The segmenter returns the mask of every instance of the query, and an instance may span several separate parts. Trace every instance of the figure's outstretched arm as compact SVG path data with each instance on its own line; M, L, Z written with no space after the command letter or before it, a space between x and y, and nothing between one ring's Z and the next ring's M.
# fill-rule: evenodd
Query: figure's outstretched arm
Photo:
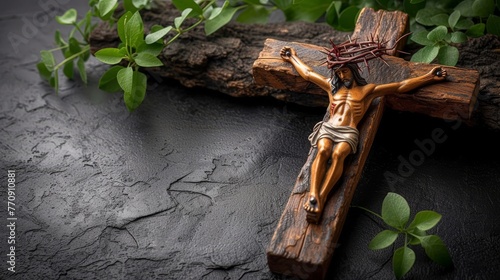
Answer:
M293 48L285 46L280 50L280 56L286 61L291 63L297 71L302 78L313 83L317 85L327 92L331 92L331 85L329 79L317 73L300 59Z
M400 93L404 93L423 86L433 83L443 81L446 79L447 74L446 70L438 66L433 68L430 72L424 75L417 77L404 80L400 82L378 85L376 85L371 94L376 97L384 95Z

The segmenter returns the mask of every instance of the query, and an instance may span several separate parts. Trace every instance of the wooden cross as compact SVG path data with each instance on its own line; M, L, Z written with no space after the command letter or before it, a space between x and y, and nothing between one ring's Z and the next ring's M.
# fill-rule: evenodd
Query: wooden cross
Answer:
M306 212L303 208L309 188L310 168L317 150L313 147L296 181L295 186L279 222L267 251L268 265L273 272L296 276L302 279L323 279L326 273L348 211L349 206L382 116L384 104L398 110L415 112L446 119L469 119L474 106L479 88L479 75L477 71L446 67L448 73L447 82L430 85L416 90L409 94L390 95L375 100L358 126L360 134L358 152L348 157L344 165L343 177L331 192L324 207L323 215L318 225L306 222ZM327 95L324 91L315 85L304 80L289 63L284 62L280 55L280 50L285 46L293 47L299 57L317 73L328 76L328 69L322 63L326 59L322 52L323 47L299 43L285 42L267 39L263 50L253 65L253 75L257 84L298 92L304 92L312 94ZM387 46L391 46L406 32L408 25L408 16L401 12L374 11L366 8L361 11L352 38L364 39L373 36L389 42ZM370 83L383 84L423 75L431 70L435 65L413 63L394 57L384 57L390 67L380 61L374 60L370 62L370 72L366 78ZM403 42L396 48L401 49ZM395 49L391 55L396 55Z

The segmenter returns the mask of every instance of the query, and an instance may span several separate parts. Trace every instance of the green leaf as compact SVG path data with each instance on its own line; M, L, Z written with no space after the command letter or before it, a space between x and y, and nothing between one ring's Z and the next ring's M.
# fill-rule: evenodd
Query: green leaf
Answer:
M473 4L472 5L472 10L474 14L475 15L483 18L487 17L491 14L493 14L495 9L495 5L494 0L475 0Z
M320 18L325 12L330 5L329 1L319 0L307 0L305 1L294 1L292 6L289 7L284 11L287 21L299 21L314 22Z
M354 29L356 23L357 17L358 14L360 10L359 8L354 6L350 6L341 12L339 16L339 29L343 31L350 31Z
M115 48L105 48L100 50L95 53L95 57L100 61L107 64L111 64L111 65L119 63L125 56L124 50L119 49Z
M484 23L479 23L472 26L466 31L466 35L472 37L479 37L483 35L484 35L485 25Z
M118 83L124 92L124 100L129 111L135 110L142 102L145 96L146 89L147 85L147 78L144 74L137 71L133 71L132 67L127 67L118 70L117 75L117 79Z
M465 33L464 33L460 31L456 31L451 34L451 41L454 43L462 43L467 41L468 39Z
M412 62L416 62L431 63L437 56L439 52L440 47L436 46L425 46L425 47L421 49L414 54L411 59Z
M80 57L77 62L77 67L79 71L79 74L82 80L86 85L87 83L87 75L85 67L85 61Z
M408 229L417 228L420 230L425 231L430 229L434 227L440 220L442 216L438 213L434 211L426 210L418 212L415 216L415 217L408 227Z
M152 67L163 66L163 64L160 59L153 55L148 53L138 53L138 54L134 59L137 64L138 65L142 67Z
M426 1L424 0L410 0L411 5L412 4L416 4L419 3Z
M437 58L439 63L445 65L451 66L455 66L458 61L459 57L459 52L457 48L453 46L442 46L439 51Z
M419 1L417 2L419 3L411 3L415 1L411 0L404 0L403 2L404 12L405 12L410 15L410 18L414 19L416 16L418 11L419 11L425 8L426 5L425 0Z
M472 6L474 2L474 0L467 0L460 2L455 8L455 10L460 11L461 15L464 17L472 17L476 16L473 11L472 8Z
M455 27L455 29L462 30L466 30L473 26L474 24L475 23L471 20L467 18L463 18L458 21Z
M125 67L117 65L112 67L105 72L100 78L98 87L102 90L108 92L117 92L121 90L121 88L119 84L117 79L117 75L120 70L125 68Z
M428 39L427 36L429 32L427 30L423 30L421 31L416 32L411 36L411 40L421 45L431 45L434 43Z
M421 238L427 236L427 233L424 231L418 229L418 228L408 229L408 233L410 233L409 238L410 236L409 244L413 245L417 245L421 243ZM416 236L413 236L414 235Z
M52 52L44 50L43 49L40 53L42 62L50 72L54 71L55 63L55 59Z
M242 23L263 24L267 23L270 13L270 11L263 6L261 5L251 5L244 9L243 12L236 19L237 21Z
M225 25L230 21L236 12L237 12L238 8L237 8L227 7L229 8L224 8L218 16L205 22L205 32L206 36L208 36L212 34Z
M443 26L448 26L448 21L449 17L448 14L442 13L435 15L431 17L431 21L432 21L434 25L438 26L442 25Z
M201 7L193 0L172 0L172 2L177 9L181 11L182 11L189 8L192 9L190 16L197 16L203 14L203 11Z
M333 27L334 27L338 24L339 12L341 8L342 4L342 2L340 1L333 1L327 9L326 12L325 19L327 23Z
M461 15L460 11L456 10L449 16L448 21L448 26L452 29L454 29L459 20L461 16Z
M406 246L402 246L395 251L393 257L393 270L396 277L398 279L402 278L412 267L414 265L415 259L415 255L414 251L410 248Z
M447 27L443 26L438 26L429 32L427 36L428 39L433 42L438 42L444 40L448 31Z
M452 260L449 254L448 250L446 246L440 238L436 235L430 235L422 238L421 240L421 244L425 251L428 257L435 262L442 265L447 267L452 265Z
M375 250L386 248L394 243L398 236L398 233L394 231L390 230L384 230L376 235L371 241L368 245L370 249Z
M104 17L109 14L116 8L117 4L117 0L100 0L97 6L101 17Z
M389 225L395 228L400 229L404 228L404 227L408 221L410 214L410 210L409 206L407 202L401 195L395 193L389 192L383 201L381 215L383 220Z
M72 8L67 11L61 16L56 16L56 21L61 24L64 25L72 25L76 23L77 16L77 12L76 10Z
M55 89L57 95L59 88L59 81L58 70L54 70L54 73L53 71L52 75L49 80L49 85Z
M136 13L134 12L138 11L138 8L134 5L133 0L123 0L123 5L126 11L132 13Z
M500 36L500 17L492 14L488 17L486 24L486 29L488 33L495 35Z
M180 17L176 17L174 20L174 26L177 28L175 29L179 29L182 24L192 10L191 8L186 8L188 9L183 10Z
M59 47L63 47L67 45L67 44L62 37L60 31L58 30L56 30L54 37L56 43Z
M294 1L295 0L274 0L273 2L275 6L279 9L283 11L288 9L293 5Z
M158 41L164 37L172 28L172 26L168 26L166 27L161 29L155 32L148 34L145 39L146 44L152 44Z
M148 53L156 57L160 55L164 48L165 47L163 43L157 43L149 44L143 43L145 44L140 45L137 50L137 53Z
M52 73L46 66L43 62L38 62L36 66L41 77L46 80L49 81Z
M67 78L72 79L74 78L74 65L73 60L66 62L63 68L63 73Z
M117 29L120 40L125 43L126 42L125 29L126 22L128 22L130 18L131 18L133 14L131 12L127 12L120 17L117 23Z
M130 46L136 48L144 41L144 28L143 24L142 19L139 12L137 10L130 18L125 24L125 35L127 40L129 40L125 42Z
M76 38L72 37L69 40L69 49L71 53L71 54L75 54L80 52L81 50L80 44Z
M133 87L133 71L132 67L127 67L122 69L117 72L117 80L121 88L126 92L131 92Z
M426 26L433 26L435 25L433 21L430 19L434 16L440 13L440 11L436 9L429 8L425 8L420 10L419 10L416 15L415 20L419 23Z

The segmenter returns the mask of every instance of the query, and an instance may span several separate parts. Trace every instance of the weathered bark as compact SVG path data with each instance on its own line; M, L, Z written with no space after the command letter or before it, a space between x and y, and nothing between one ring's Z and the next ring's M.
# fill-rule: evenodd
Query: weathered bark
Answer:
M248 25L232 23L207 38L204 34L202 26L182 36L174 43L164 50L162 59L166 67L150 69L161 77L175 79L188 87L204 87L233 96L270 96L283 101L309 106L325 106L327 102L326 96L306 94L256 86L252 77L251 68L263 46L265 39L270 38L286 41L292 41L312 44L322 46L328 46L328 40L332 39L336 42L345 41L350 33L335 31L325 24L317 24L298 22L285 22L262 25ZM470 123L488 127L492 129L500 129L500 37L489 35L480 38L472 39L467 42L457 46L460 51L460 58L457 67L479 70L481 81L477 105ZM94 31L91 36L91 45L93 53L102 47L117 46L118 38L115 28L109 28L108 23L101 23ZM178 11L166 2L163 7L142 13L146 27L154 24L171 25L175 17L179 15Z

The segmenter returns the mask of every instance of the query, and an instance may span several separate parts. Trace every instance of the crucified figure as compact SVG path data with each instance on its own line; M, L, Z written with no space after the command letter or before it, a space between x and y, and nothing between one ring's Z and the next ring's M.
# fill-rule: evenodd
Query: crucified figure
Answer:
M351 153L356 153L359 135L357 126L375 98L386 95L404 93L431 83L444 81L447 75L447 71L437 66L425 75L397 82L379 85L367 83L360 75L356 64L345 64L335 70L331 78L327 78L315 72L300 59L293 48L283 47L280 53L282 59L292 64L301 77L317 85L328 93L329 101L329 115L328 120L320 122L314 127L313 132L309 137L312 146L317 148L317 154L311 166L310 189L304 208L307 212L308 221L318 222L328 195L342 175L344 160Z

